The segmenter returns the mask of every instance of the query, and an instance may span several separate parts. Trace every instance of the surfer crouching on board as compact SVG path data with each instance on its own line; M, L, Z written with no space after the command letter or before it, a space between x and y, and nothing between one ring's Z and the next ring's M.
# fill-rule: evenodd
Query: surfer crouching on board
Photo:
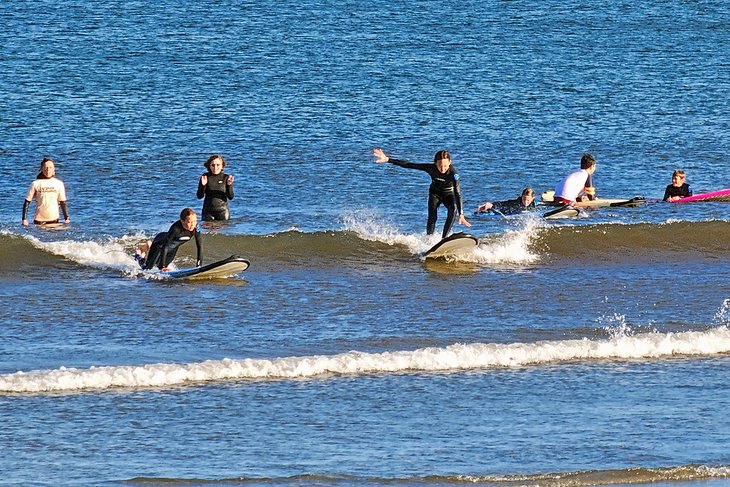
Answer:
M24 202L22 212L22 224L28 227L28 221L26 215L31 201L35 201L35 211L33 223L39 225L55 224L59 223L59 204L64 216L64 223L70 223L66 199L65 187L62 181L55 177L55 165L53 159L47 157L42 160L39 173L36 178L32 183L29 189Z
M197 246L197 267L202 266L202 249L200 235L197 229L197 216L194 210L186 207L180 214L180 219L173 224L167 232L158 233L152 242L143 242L135 255L142 268L147 270L156 267L163 271L167 271L170 264L174 259L178 250L181 245L194 238Z
M446 238L451 230L456 216L458 213L458 223L470 227L472 226L466 219L463 213L458 172L452 164L450 154L445 150L438 151L435 155L433 164L421 164L413 163L403 160L393 159L386 155L382 149L377 148L372 151L376 159L375 163L383 163L388 162L401 167L420 170L428 173L431 178L431 184L429 189L428 208L427 235L434 234L438 207L442 204L446 207L448 212L442 233L442 238Z
M571 205L579 201L594 200L596 197L596 191L593 185L592 176L596 168L596 158L590 154L584 153L581 159L581 169L570 174L559 183L555 189L553 200L555 205Z
M505 215L509 215L521 213L535 208L536 206L533 189L529 187L524 189L519 197L515 199L504 201L491 202L487 201L478 207L475 213L484 213L491 211Z

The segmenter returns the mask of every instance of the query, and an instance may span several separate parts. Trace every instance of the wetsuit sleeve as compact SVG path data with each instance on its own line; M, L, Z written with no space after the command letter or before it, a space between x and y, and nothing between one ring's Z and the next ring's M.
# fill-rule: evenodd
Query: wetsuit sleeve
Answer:
M589 174L586 180L585 186L584 190L589 199L590 200L594 200L596 197L596 192L595 188L593 184L592 174Z
M24 200L22 211L22 220L26 220L27 212L28 209L30 204L30 201L26 199L27 200Z
M60 201L59 203L64 216L64 219L68 220L69 219L69 215L66 201Z
M233 199L234 197L234 195L233 184L228 185L227 183L227 179L229 176L230 175L226 175L226 195L227 199Z
M205 190L206 186L204 186L200 180L199 178L199 180L197 192L197 197L198 199L202 199L203 198L205 194Z
M388 160L389 163L405 168L420 170L428 172L434 165L432 164L413 163L405 160L402 160L390 158Z
M459 215L463 215L462 202L462 198L460 188L460 182L458 174L454 172L454 194L457 211Z
M195 228L194 236L196 244L197 250L197 260L196 264L198 267L202 265L202 246L201 242L200 233Z
M520 200L509 200L505 201L493 202L493 209L504 214L508 214L519 213L523 209Z
M663 201L667 201L671 195L670 194L670 188L673 186L669 185L665 188L665 192L663 197Z

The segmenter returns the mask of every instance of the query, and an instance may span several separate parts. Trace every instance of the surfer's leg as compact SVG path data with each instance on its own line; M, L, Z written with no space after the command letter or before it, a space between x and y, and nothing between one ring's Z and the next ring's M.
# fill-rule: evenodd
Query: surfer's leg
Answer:
M456 203L453 197L446 199L443 202L446 207L448 212L446 220L444 225L442 234L442 238L446 238L450 232L453 226L455 220L456 212Z
M161 267L157 265L161 257L164 244L167 234L166 232L162 232L156 236L149 247L144 263L143 269L149 270L156 266Z
M428 201L428 213L427 230L427 234L430 235L435 232L435 226L437 219L437 213L438 207L441 203L441 199L436 195L430 193Z

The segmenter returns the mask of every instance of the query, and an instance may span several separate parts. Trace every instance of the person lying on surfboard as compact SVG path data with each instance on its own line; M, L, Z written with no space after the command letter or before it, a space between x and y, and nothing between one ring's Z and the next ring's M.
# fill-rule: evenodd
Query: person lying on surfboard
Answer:
M183 244L194 238L197 246L197 267L202 266L202 248L200 235L197 229L197 216L194 210L190 208L184 208L180 215L180 219L173 224L168 231L157 234L153 241L141 243L135 258L143 269L148 270L156 267L163 271L168 271L171 263L174 259L179 248Z
M427 235L434 234L436 224L438 207L443 204L447 209L448 213L442 232L442 238L446 238L451 230L456 216L458 213L458 223L471 228L471 224L466 220L463 211L458 172L452 164L449 152L445 150L438 151L435 155L433 164L419 164L391 158L385 154L382 149L377 148L372 151L376 159L375 163L383 163L388 162L406 168L424 171L431 177L431 184L429 190L428 208Z
M511 200L494 202L487 201L478 207L475 213L484 213L491 211L505 215L509 215L521 213L527 211L536 207L534 192L532 188L528 187L524 189L519 197Z
M689 187L689 184L685 183L686 176L685 171L677 169L672 174L672 184L668 185L665 190L663 201L671 202L686 197L692 196L692 192Z
M590 154L584 153L581 159L581 169L570 174L561 181L555 189L553 200L553 205L571 205L579 201L594 200L596 197L596 191L593 183L592 176L596 169L596 158Z
M22 214L22 224L28 227L28 221L26 215L31 201L35 201L35 211L33 223L39 225L55 224L59 223L59 204L64 216L64 224L70 223L67 205L67 199L63 182L55 177L55 165L53 159L47 157L42 160L39 173L36 178L32 183L28 191L23 205Z

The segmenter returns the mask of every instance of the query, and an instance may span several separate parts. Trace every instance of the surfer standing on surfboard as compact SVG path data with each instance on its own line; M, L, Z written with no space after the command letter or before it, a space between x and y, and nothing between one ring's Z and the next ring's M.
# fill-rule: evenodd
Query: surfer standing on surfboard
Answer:
M31 201L35 201L35 211L33 223L37 225L42 225L59 223L59 204L64 216L64 223L69 224L70 220L66 203L67 199L63 182L55 177L55 165L53 159L47 157L42 160L39 173L36 178L32 183L29 189L24 202L22 212L22 223L25 227L29 225L26 215Z
M672 173L672 184L668 185L665 190L663 201L671 202L686 197L692 196L692 192L689 187L689 184L685 183L686 175L684 171L677 169Z
M581 169L570 174L559 183L555 189L553 199L554 205L571 205L579 201L594 200L596 196L596 191L593 185L592 176L596 168L596 158L590 154L584 153L581 159Z
M179 248L183 244L194 238L197 246L197 267L202 266L202 248L200 235L197 229L197 216L192 208L184 208L180 215L180 219L173 224L168 231L157 234L152 242L142 242L135 257L143 269L149 270L156 266L163 271L167 271L169 266L174 259Z
M438 151L435 155L433 164L421 164L413 163L403 160L393 159L386 155L382 149L377 148L372 151L376 159L375 163L383 163L388 162L401 167L420 170L428 173L432 181L429 189L428 208L427 235L434 234L438 207L442 204L446 207L448 212L442 233L442 238L446 238L451 230L456 216L458 213L458 223L470 227L472 226L466 219L463 213L458 172L452 164L449 152L445 150Z

